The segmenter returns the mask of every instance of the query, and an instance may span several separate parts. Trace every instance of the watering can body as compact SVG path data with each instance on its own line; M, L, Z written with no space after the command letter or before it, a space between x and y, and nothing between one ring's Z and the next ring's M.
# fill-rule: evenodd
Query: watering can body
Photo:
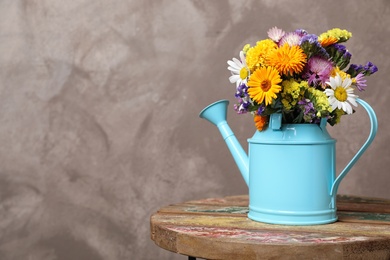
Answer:
M200 113L200 117L204 118L217 126L225 141L249 189L249 210L248 217L253 220L267 223L293 225L310 225L331 223L337 220L336 196L338 187L341 181L371 143L375 136L377 129L377 122L375 114L371 107L365 102L361 100L357 100L368 112L371 122L371 132L366 142L341 173L336 177L335 169L336 153L335 145L336 140L331 137L326 129L326 118L322 119L320 124L281 124L281 114L272 114L267 129L261 131L256 131L252 138L248 139L248 156L244 151L226 121L227 100L221 100L208 106Z
M297 124L275 125L275 119L272 115L270 126L262 132L257 131L249 141L249 209L248 218L258 221L277 224L306 225L331 223L337 220L335 200L336 194L331 194L331 189L335 179L335 139L331 138L325 127L315 124Z

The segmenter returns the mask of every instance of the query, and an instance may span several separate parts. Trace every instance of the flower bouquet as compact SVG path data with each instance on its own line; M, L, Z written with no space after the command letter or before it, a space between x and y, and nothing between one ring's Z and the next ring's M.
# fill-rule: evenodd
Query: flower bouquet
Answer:
M239 59L235 58L228 61L228 68L231 72L230 82L236 84L236 91L235 96L238 102L233 106L238 114L250 113L254 115L254 121L257 129L261 131L267 126L270 115L274 113L282 113L282 123L319 123L322 117L326 117L329 124L333 125L339 123L342 115L354 113L353 106L357 107L355 90L364 91L367 85L365 77L375 73L378 69L373 63L369 62L365 65L350 64L351 54L342 43L351 38L352 34L346 30L335 28L319 35L310 34L301 29L291 32L286 32L275 27L268 31L268 38L257 42L255 46L245 45L239 55Z

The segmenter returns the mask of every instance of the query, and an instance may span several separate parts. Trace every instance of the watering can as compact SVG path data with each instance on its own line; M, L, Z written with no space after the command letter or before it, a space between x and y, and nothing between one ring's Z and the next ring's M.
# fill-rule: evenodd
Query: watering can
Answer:
M366 110L370 118L371 126L369 137L345 168L336 178L335 169L336 154L335 147L336 140L331 137L326 128L326 118L322 118L320 124L282 124L282 115L277 113L271 114L268 127L262 131L256 131L252 138L248 139L249 146L247 155L226 121L227 115L228 100L221 100L211 104L202 110L199 116L217 126L233 157L249 190L249 207L248 218L256 221L275 224L296 225L313 225L331 223L337 220L336 196L340 182L346 175L372 142L376 134L378 124L374 110L364 101L360 99L355 100Z

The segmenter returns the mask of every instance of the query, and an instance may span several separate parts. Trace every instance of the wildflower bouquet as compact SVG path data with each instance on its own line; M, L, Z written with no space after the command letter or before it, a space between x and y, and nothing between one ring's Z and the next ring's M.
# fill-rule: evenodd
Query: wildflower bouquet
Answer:
M245 45L239 55L239 59L235 58L228 61L228 68L231 72L230 82L236 84L236 91L235 96L238 102L233 108L240 114L249 113L253 114L256 127L260 132L268 125L269 116L274 113L282 113L283 123L319 123L322 117L326 117L328 122L332 125L339 123L342 115L354 113L352 106L357 106L354 90L364 91L367 85L365 77L375 73L378 69L373 63L369 62L365 65L350 64L351 54L342 43L347 41L352 35L349 31L336 28L319 35L310 34L301 29L287 33L275 27L268 31L268 39L258 41L255 46Z

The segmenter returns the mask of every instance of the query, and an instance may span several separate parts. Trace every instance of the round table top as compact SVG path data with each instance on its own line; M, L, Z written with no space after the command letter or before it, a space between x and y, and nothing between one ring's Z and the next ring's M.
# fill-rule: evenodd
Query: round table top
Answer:
M192 201L163 207L151 216L151 239L160 247L173 252L189 256L210 259L332 259L390 259L390 200L344 196L337 196L338 215L339 220L332 224L308 226L291 226L267 224L247 219L248 205L248 195L219 198L212 198Z

